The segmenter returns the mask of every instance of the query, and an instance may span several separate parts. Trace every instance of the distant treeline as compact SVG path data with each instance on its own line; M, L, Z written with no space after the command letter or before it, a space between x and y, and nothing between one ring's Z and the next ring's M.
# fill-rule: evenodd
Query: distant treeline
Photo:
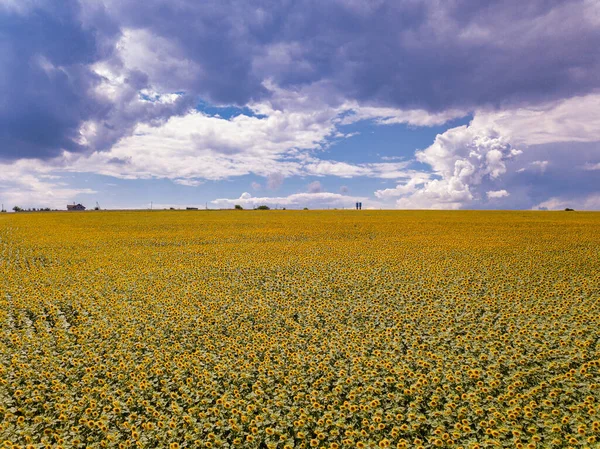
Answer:
M29 208L25 209L18 206L14 206L12 210L15 212L41 212L60 211L57 209L52 209L48 207L44 208Z

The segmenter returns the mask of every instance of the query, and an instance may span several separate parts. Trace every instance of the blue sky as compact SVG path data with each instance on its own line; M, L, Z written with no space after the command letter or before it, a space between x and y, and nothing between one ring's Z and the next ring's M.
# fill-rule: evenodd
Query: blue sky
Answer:
M65 208L67 203L80 202L91 208L98 201L103 208L195 207L254 207L261 204L291 208L351 207L358 200L367 208L470 209L600 209L600 26L600 5L596 0L468 2L365 0L334 0L327 2L272 0L145 1L125 0L0 0L0 201L7 206Z

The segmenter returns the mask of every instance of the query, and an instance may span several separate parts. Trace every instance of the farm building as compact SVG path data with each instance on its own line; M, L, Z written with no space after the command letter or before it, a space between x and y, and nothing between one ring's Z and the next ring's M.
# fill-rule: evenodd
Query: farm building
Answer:
M67 210L70 211L83 211L87 208L81 204L74 204L72 205L67 205Z

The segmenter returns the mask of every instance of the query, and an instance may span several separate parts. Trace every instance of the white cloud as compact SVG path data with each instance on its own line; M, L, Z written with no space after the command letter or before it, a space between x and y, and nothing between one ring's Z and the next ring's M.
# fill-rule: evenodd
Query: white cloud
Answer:
M369 170L357 165L344 162L320 160L313 159L310 163L305 166L308 173L312 175L323 176L329 175L347 178L351 178L357 176L361 176L369 172Z
M466 111L452 109L438 113L431 113L421 109L409 110L404 110L392 108L360 106L356 103L347 103L345 106L348 112L339 122L344 125L355 123L362 120L373 120L378 124L384 125L401 124L405 124L415 126L432 126L441 125L451 120L463 117L467 115Z
M189 178L185 178L181 179L177 178L173 180L174 183L190 187L196 187L201 185L204 184L204 181Z
M433 144L426 149L416 153L416 159L431 166L436 178L431 178L425 174L414 176L406 183L395 188L376 192L377 197L404 196L395 203L399 208L460 208L465 204L480 198L477 190L484 180L495 180L506 172L506 161L520 154L519 150L514 149L502 136L492 129L478 129L473 126L460 126L449 130L437 136Z
M212 201L217 207L227 208L238 204L246 208L251 208L263 205L267 205L271 207L287 207L298 208L302 207L319 208L331 207L348 208L352 208L355 202L360 201L367 201L367 197L357 197L328 192L313 192L292 194L287 196L275 197L253 197L248 192L244 192L238 199L231 199L223 198Z
M344 100L340 97L332 98L331 86L326 83L315 83L296 90L287 90L279 87L271 80L266 80L263 84L266 89L270 91L272 97L269 101L270 107L280 110L289 110L318 112L331 111L335 114L333 121L338 125L349 125L365 120L371 120L380 125L405 124L410 126L421 127L438 126L456 118L465 117L469 111L455 109L451 109L436 113L429 112L423 109L400 109L396 108L368 106L355 101ZM259 104L250 106L258 112L262 114L262 106ZM357 133L350 133L342 136L351 136Z
M471 125L475 128L492 128L516 146L545 144L560 142L589 142L600 141L600 93L583 96L575 97L534 107L526 107L501 111L478 111L475 115Z
M252 182L251 185L252 189L256 191L258 191L262 189L262 185L261 184L256 182Z
M161 93L154 90L148 89L143 89L139 91L140 95L140 100L144 102L164 104L173 104L177 102L177 100L181 98L183 94L171 93Z
M217 180L250 174L267 177L266 185L273 190L279 188L284 178L296 175L335 176L347 178L361 176L394 179L405 177L409 161L354 164L317 158L316 153L325 150L338 135L339 117L348 111L347 107L334 108L312 104L307 104L301 93L285 91L269 86L278 93L271 102L250 105L257 116L241 114L227 119L193 110L181 116L175 116L160 125L138 123L131 136L120 139L109 151L97 151L89 155L68 155L66 169L81 172L90 172L127 179L169 178L180 184L190 185L205 180ZM97 125L89 123L82 135L86 141L92 142L97 132ZM274 104L286 106L285 110L276 109ZM160 93L146 93L160 98Z
M382 178L383 179L395 179L407 177L409 172L406 168L411 162L395 162L375 163L353 164L338 161L322 160L314 158L304 158L304 163L303 170L308 174L318 176L335 176L345 178L351 178L359 176Z
M422 191L419 191L411 196L400 198L396 201L395 208L400 209L420 209L451 210L460 209L463 204L459 201L455 202L443 201L435 201L430 195L424 195Z
M299 150L317 149L331 132L332 125L310 116L296 113L285 114L277 111L266 117L237 116L229 120L192 111L184 116L173 117L161 126L155 127L143 124L137 126L133 135L122 139L107 152L95 152L88 156L71 155L68 161L70 171L91 172L127 179L167 178L178 179L195 178L213 180L245 175L251 173L263 176L271 176L270 186L274 188L281 183L283 177L299 173L301 168L298 162L290 158Z
M111 147L125 136L129 136L143 125L150 126L161 126L170 117L184 114L193 106L191 98L177 93L178 89L168 90L161 90L152 86L148 86L146 77L133 66L124 55L124 47L121 39L112 58L95 63L91 67L100 81L94 88L95 96L104 103L111 106L100 119L89 120L82 123L79 129L78 144L85 146L90 150L105 150Z
M196 62L186 58L176 44L146 29L132 29L124 28L120 39L117 44L117 50L121 59L126 67L133 70L138 70L146 74L150 80L160 83L160 87L165 91L175 92L184 90L185 85L190 83L203 72L201 66ZM178 84L170 84L174 81Z
M429 164L436 173L441 175L445 179L456 179L463 183L476 184L480 183L483 177L488 176L494 179L506 172L505 160L519 154L519 150L513 149L508 141L493 129L479 129L472 125L453 128L437 136L433 144L425 150L416 153L416 160Z
M72 203L82 195L88 195L97 194L95 190L87 188L74 188L62 181L60 176L49 174L56 168L50 164L34 160L20 160L10 164L0 164L0 200L4 205L6 209L10 209L14 206L19 206L23 208L42 208L49 207L55 209L66 209L66 205Z
M394 188L375 191L375 196L384 199L398 198L395 206L403 208L458 208L479 202L484 198L495 199L508 196L508 190L498 188L509 169L508 161L527 152L533 152L532 146L545 146L546 155L554 158L529 160L526 167L512 169L520 173L527 171L545 173L554 163L561 165L562 152L569 146L564 142L600 142L600 93L551 103L535 108L520 108L498 112L478 111L469 125L450 129L437 136L433 144L423 151L416 152L416 160L430 165L434 176L428 173L410 177ZM585 170L600 169L600 165L590 162L579 168ZM515 149L514 145L519 145L520 149Z
M349 138L356 133L343 133L338 129L341 124L371 119L380 124L404 123L416 126L428 126L442 123L457 115L456 110L432 115L422 110L405 111L388 108L364 107L355 102L350 103L323 101L328 87L316 84L297 90L284 90L268 80L263 84L271 93L269 100L248 105L256 116L241 114L228 119L188 109L179 92L182 86L168 83L169 78L184 84L203 69L183 58L169 42L144 30L125 29L117 45L115 57L95 64L91 67L101 79L96 94L110 103L120 105L103 122L87 121L80 126L78 143L96 151L83 154L66 153L51 163L64 171L94 173L124 179L168 178L181 185L196 186L207 180L219 180L251 174L267 177L266 185L275 191L288 176L334 176L346 178L361 176L389 179L405 178L408 162L387 161L379 163L354 164L322 159L316 156L339 138ZM156 86L135 78L135 71L142 68L150 80L161 80Z
M411 176L404 184L398 184L395 188L391 188L376 191L375 196L382 199L400 197L415 192L431 179L431 175L423 172L414 172Z
M563 210L566 208L572 208L578 210L591 210L596 211L600 210L600 193L595 193L590 195L577 197L553 197L534 206L532 209L537 210Z
M591 171L600 170L600 162L596 163L588 163L584 164L583 169L587 171Z
M502 190L492 191L487 191L486 194L489 199L495 199L500 198L507 197L510 195L508 191L503 189Z
M545 172L549 164L549 161L545 160L537 160L530 163L530 165L531 165L540 172L543 173Z

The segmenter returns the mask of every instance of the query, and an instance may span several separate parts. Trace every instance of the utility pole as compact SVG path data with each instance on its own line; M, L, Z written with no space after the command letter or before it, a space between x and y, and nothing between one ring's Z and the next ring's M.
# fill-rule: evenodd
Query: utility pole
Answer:
M151 200L150 206L151 204L150 210L154 209L153 208L153 203Z

